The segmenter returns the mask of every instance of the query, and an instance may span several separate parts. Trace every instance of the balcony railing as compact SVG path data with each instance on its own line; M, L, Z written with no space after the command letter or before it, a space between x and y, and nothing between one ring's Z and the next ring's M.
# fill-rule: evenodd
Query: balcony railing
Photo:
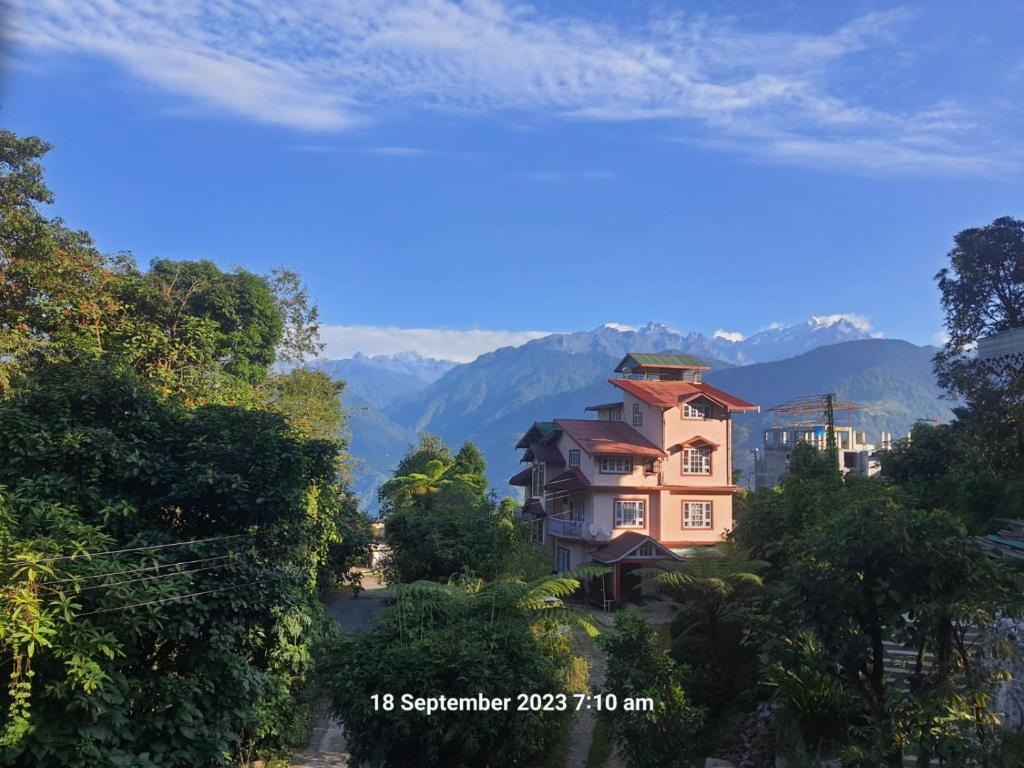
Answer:
M582 538L583 532L581 520L571 520L559 518L550 518L548 522L548 530L549 534L558 536L567 537Z

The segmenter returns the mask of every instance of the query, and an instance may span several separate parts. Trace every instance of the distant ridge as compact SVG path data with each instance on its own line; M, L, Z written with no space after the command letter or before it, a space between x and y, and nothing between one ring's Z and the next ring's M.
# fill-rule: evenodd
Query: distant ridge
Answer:
M837 314L791 326L768 329L741 341L677 331L656 321L637 328L603 326L587 331L549 335L516 347L501 348L462 365L451 364L431 383L399 370L401 378L387 379L394 371L361 355L323 368L333 375L347 379L353 452L362 458L365 469L356 482L364 503L373 507L375 485L391 473L398 459L420 431L433 432L455 447L467 438L479 444L489 462L491 483L500 494L508 493L507 478L519 468L514 443L533 421L556 417L585 418L584 406L616 397L606 379L627 351L695 354L711 366L706 379L725 390L767 408L799 395L836 391L870 406L857 419L873 440L881 429L904 434L918 418L949 420L951 403L942 400L930 367L936 347L920 347L904 341L872 338L868 326ZM738 417L735 424L736 466L746 470L768 414Z

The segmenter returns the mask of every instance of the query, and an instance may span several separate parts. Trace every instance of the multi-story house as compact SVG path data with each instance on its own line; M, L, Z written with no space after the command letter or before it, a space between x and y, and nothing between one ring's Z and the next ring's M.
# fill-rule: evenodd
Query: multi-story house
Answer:
M639 582L630 572L655 560L680 559L694 548L720 543L733 524L732 413L757 410L757 407L701 381L706 367L699 359L683 355L629 353L614 369L621 376L608 381L621 392L622 400L588 407L597 417L589 419L560 419L535 423L517 443L528 466L509 481L526 489L522 516L551 554L554 571L565 571L587 563L614 567L614 579L609 579L608 599L620 600L629 595Z
M755 489L759 490L774 487L780 483L789 466L789 459L793 449L799 443L806 443L816 448L824 455L827 451L827 425L820 423L806 423L788 426L774 426L764 431L762 447L754 451ZM867 434L850 426L833 426L835 438L837 467L844 474L851 473L872 476L880 472L881 466L876 454L876 445L867 442ZM891 442L890 434L884 431L881 435L881 449L887 449Z

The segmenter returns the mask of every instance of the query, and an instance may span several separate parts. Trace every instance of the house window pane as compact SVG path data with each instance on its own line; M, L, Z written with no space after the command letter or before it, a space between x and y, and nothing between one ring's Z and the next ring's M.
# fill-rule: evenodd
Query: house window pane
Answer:
M712 526L712 506L711 502L705 501L683 501L683 527L694 529L710 529Z
M645 504L644 500L616 500L614 503L614 518L616 527L643 527L645 524L644 520Z
M643 422L643 412L641 406L637 403L633 403L633 409L632 422L634 426L641 426Z
M600 471L603 473L612 473L627 474L632 472L632 461L630 457L624 456L605 456L600 459Z
M705 401L685 403L682 408L682 414L683 418L704 419L710 417L710 404Z
M571 449L568 453L568 467L580 467L580 451L575 449Z
M711 474L711 447L704 446L683 449L683 465L682 470L684 474L701 474L706 475Z

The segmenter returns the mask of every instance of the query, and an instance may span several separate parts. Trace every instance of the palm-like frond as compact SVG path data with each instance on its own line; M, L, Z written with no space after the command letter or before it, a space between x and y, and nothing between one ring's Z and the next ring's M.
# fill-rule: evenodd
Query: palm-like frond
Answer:
M744 587L762 588L764 583L760 575L768 566L768 562L749 559L749 552L731 542L725 542L715 547L695 552L680 562L668 562L634 571L641 577L686 597L701 596L725 601Z
M432 626L441 621L455 621L462 617L476 616L493 620L503 618L543 627L566 626L577 627L592 635L597 633L596 627L586 614L575 611L565 605L562 599L574 593L580 586L579 577L603 576L609 569L591 567L568 573L548 576L529 582L513 579L501 579L489 582L466 577L457 577L447 584L425 581L396 585L395 594L400 623L412 631L419 627Z

